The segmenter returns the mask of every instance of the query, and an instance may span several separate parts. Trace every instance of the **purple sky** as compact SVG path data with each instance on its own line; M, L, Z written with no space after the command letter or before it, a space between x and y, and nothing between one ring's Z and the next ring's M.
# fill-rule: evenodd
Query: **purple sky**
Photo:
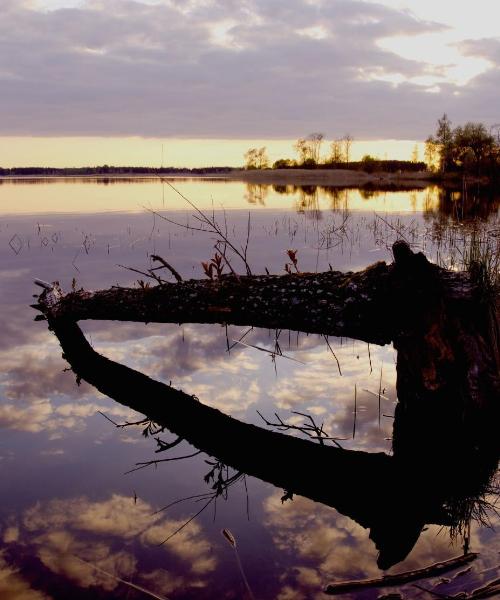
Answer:
M333 0L167 0L163 1L97 0L2 0L0 7L0 136L127 136L189 138L294 138L318 130L333 138L348 131L357 139L424 139L433 129L436 120L445 110L456 123L468 120L484 121L488 126L500 121L498 105L500 42L491 25L500 11L495 2L475 1L475 21L467 12L461 22L454 14L463 10L454 2L439 2L440 12L427 0L420 2Z

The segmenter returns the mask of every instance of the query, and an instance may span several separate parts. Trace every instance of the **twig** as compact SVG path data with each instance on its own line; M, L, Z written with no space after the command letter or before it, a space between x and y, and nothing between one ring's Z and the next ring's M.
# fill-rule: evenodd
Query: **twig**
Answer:
M176 280L178 282L182 282L183 280L182 276L177 272L177 270L164 260L161 256L153 254L151 256L151 260L153 261L160 262L163 266L164 267L169 270Z
M148 210L153 214L166 221L182 227L186 229L207 232L216 234L244 263L247 275L253 275L248 262L246 253L248 245L240 250L231 242L228 236L228 232L226 216L224 210L224 230L222 230L215 217L215 214L212 210L212 217L208 216L201 210L190 200L185 196L173 185L166 179L165 183L191 206L195 212L194 218L203 226L199 227L194 227L188 224L183 225L172 220L149 208ZM247 236L249 236L249 231L250 227L248 224L248 229Z
M275 428L282 431L295 430L307 435L309 438L317 440L323 446L325 441L330 441L339 448L343 448L338 442L338 440L343 440L346 438L338 438L327 435L323 428L323 424L318 426L311 415L292 410L292 414L303 416L310 421L310 424L306 423L299 425L295 425L284 422L280 416L275 412L275 416L278 422L273 423L269 421L257 410L257 413L266 424L267 426Z
M246 347L252 348L269 354L273 357L279 356L279 357L287 359L298 363L304 365L307 363L294 358L275 351L270 350L254 345L245 343L240 340L231 340L236 344L240 344Z
M382 379L382 375L383 365L381 366L379 383L378 402L378 424L380 430L381 424L381 403Z
M158 277L153 274L149 272L147 272L128 266L120 264L117 264L118 267L137 273L149 278L153 279L158 280Z
M329 342L328 337L327 335L323 335L324 338L329 349L336 361L338 368L340 376L342 376L342 374L340 364L338 359Z
M179 499L172 502L162 507L154 512L153 515L159 514L161 512L165 511L169 508L183 502L194 499L201 499L210 497L214 494L208 491L207 493L199 494L194 495Z
M191 458L198 455L202 453L202 451L198 451L191 454L182 456L155 460L143 462L136 463L137 467L125 472L125 474L128 474L149 466L157 465L157 464L165 462L169 462Z
M353 426L352 437L354 440L356 431L357 409L357 386L355 383L354 394L354 409Z
M229 351L231 350L240 342L252 331L253 331L254 327L252 326L244 333L242 335L238 340L234 341L228 349L227 351Z
M171 534L168 537L158 544L158 546L162 546L166 543L173 537L188 525L198 516L214 501L216 497L214 496L208 500L200 510L187 520L184 524L179 527Z

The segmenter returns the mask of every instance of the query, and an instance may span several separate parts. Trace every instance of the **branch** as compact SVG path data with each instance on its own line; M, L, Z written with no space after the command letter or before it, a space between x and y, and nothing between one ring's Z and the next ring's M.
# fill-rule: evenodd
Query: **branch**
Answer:
M443 562L439 562L424 568L393 575L385 575L381 578L353 581L348 581L330 584L325 590L325 594L336 595L350 593L358 590L381 587L386 587L400 585L425 578L433 577L473 561L477 558L478 553L469 553Z
M177 282L181 282L184 280L183 279L179 273L168 263L164 260L161 256L152 254L150 258L154 261L160 262L163 266L165 268L169 270L176 280Z

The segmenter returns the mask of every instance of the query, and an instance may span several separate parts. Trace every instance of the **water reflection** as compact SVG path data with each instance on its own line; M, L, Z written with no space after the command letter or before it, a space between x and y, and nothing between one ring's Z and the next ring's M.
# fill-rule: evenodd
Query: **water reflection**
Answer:
M0 180L0 214L84 213L122 210L138 212L150 207L155 209L186 210L186 203L166 182L174 184L182 194L192 200L200 209L288 209L292 206L298 212L321 218L323 211L341 210L391 212L422 212L429 216L447 216L459 221L472 218L484 219L499 210L499 194L494 189L471 186L458 190L444 189L434 185L413 188L378 185L371 185L356 189L307 184L274 184L232 181L221 178L98 178L28 179Z
M282 491L248 477L251 522L247 522L243 487L232 488L228 502L218 506L215 524L212 512L200 515L192 532L209 546L215 569L200 576L192 572L188 560L134 537L95 531L66 517L59 529L47 514L67 503L88 513L92 505L114 507L108 521L134 507L134 491L138 493L137 505L152 513L166 503L207 490L202 479L209 469L201 456L163 468L121 476L137 462L154 458L152 443L130 428L118 430L95 411L100 410L117 422L138 420L137 414L105 397L83 381L77 388L73 372L66 372L57 341L31 319L32 278L59 279L70 290L72 278L89 290L114 284L133 285L139 276L116 266L121 263L143 269L153 251L170 258L185 278L203 276L200 262L213 254L212 240L183 232L143 213L90 214L109 205L119 210L140 207L146 200L156 207L162 207L162 188L156 181L96 188L96 184L35 186L15 197L5 195L8 185L0 190L4 215L0 224L2 334L0 338L2 439L0 445L0 473L9 486L0 514L3 543L1 591L14 597L109 597L114 582L82 564L80 575L99 584L81 589L78 577L70 578L75 565L66 555L67 572L53 572L40 560L37 536L48 545L47 561L57 569L55 555L62 547L51 543L48 528L29 532L22 523L28 510L46 517L52 528L68 532L68 550L78 545L90 558L92 546L104 549L95 562L104 566L122 553L125 560L107 564L144 587L175 598L242 596L233 555L220 535L220 527L229 527L237 536L244 566L257 598L321 597L321 587L332 580L377 574L377 551L366 530L349 518L298 495L281 505ZM308 365L278 359L278 377L268 356L242 346L226 352L225 328L104 323L84 327L89 340L109 357L198 396L204 402L249 422L262 425L255 409L270 417L275 409L286 419L290 410L307 411L338 437L348 437L352 431L354 382L358 384L358 424L355 440L343 442L345 448L388 453L396 393L393 349L371 347L372 374L366 344L329 339L342 365L342 378L322 337L281 334L282 349ZM295 212L293 199L268 188L265 210L253 210L250 252L254 272L282 272L288 248L297 248L300 270L359 269L379 258L390 259L387 247L400 231L436 261L449 259L449 224L445 224L441 249L431 236L435 215L433 193L389 193L363 199L369 191L349 192L352 209L343 232L345 190L339 195L339 212L331 212L331 202L320 200L324 220L319 223ZM474 571L439 589L448 593L471 589L496 575L498 538L495 532L472 526L471 549L482 552ZM461 553L461 540L450 547L449 538L433 526L423 533L408 558L394 569L414 568ZM222 197L229 207L246 191L243 183L184 188L210 206ZM175 505L163 516L174 524L184 523L201 505L194 503ZM379 429L376 393L382 364L387 399L381 400L385 416ZM246 231L247 210L226 215L231 232ZM256 329L246 338L249 343L272 348L274 336ZM8 244L15 233L23 243L17 255ZM127 596L127 587L115 586L111 593L115 597ZM229 328L229 340L238 339L246 330ZM68 216L48 214L71 209L86 214ZM419 211L427 202L432 218L427 222ZM322 232L331 241L318 250ZM18 203L7 216L7 201ZM381 208L385 223L372 214ZM416 446L422 446L422 434L417 430ZM165 192L165 208L174 199ZM112 187L114 196L100 196ZM494 212L486 225L494 227ZM178 453L191 451L186 443ZM146 527L159 523L154 516ZM404 591L409 598L420 592ZM363 488L364 498L374 495ZM237 205L248 209L247 200Z
M490 490L490 484L498 463L498 444L491 439L491 412L467 416L470 428L453 415L453 410L461 412L463 407L451 404L433 415L432 423L418 415L418 411L427 411L427 406L411 406L411 418L407 408L396 411L394 427L396 441L393 456L327 448L293 437L280 435L235 421L202 404L195 398L166 385L157 383L135 371L101 357L88 344L75 323L49 322L60 342L66 357L77 374L120 403L146 415L148 419L170 429L195 446L235 469L272 483L286 491L287 498L297 493L333 507L370 530L370 536L379 550L378 565L385 570L403 559L411 551L426 523L446 525L463 532L471 515L479 513L476 506ZM425 438L425 448L409 448L413 441L421 437ZM370 490L378 490L367 502L365 493ZM478 432L478 421L486 421ZM160 399L168 408L158 407Z
M493 214L498 212L500 207L500 195L492 189L484 189L472 187L472 189L465 188L459 191L446 189L440 189L438 196L438 220L441 221L445 220L458 222L471 221L475 219L485 220ZM426 213L432 213L432 210L427 210Z

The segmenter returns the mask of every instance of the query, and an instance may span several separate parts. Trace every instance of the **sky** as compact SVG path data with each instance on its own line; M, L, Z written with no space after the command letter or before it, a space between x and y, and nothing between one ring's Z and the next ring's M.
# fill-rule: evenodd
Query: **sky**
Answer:
M250 146L267 145L272 159L293 155L293 140L319 130L329 141L348 133L354 137L353 159L365 153L408 159L416 141L421 142L434 130L436 119L446 112L455 124L471 120L484 122L488 127L500 121L498 106L500 39L498 32L500 4L497 0L480 0L463 4L446 0L56 0L1 0L0 11L0 166L39 164L66 166L85 164L129 164L178 165L241 164L243 151Z

